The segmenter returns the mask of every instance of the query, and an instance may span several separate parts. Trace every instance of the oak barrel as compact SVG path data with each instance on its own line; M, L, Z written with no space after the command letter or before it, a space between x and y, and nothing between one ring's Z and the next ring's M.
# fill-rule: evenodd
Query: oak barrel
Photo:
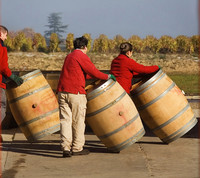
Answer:
M88 101L87 106L86 121L89 125L93 131L107 148L112 151L120 151L125 148L129 146L139 140L145 133L139 114L133 102L129 96L125 91L118 83L110 79L107 81L99 81L99 83L94 85L87 90L87 99Z
M135 104L141 117L144 122L154 133L156 135L165 143L169 143L179 138L189 131L192 128L197 124L197 120L186 98L182 92L172 80L160 69L160 70L151 76L142 79L137 83L132 86L131 97Z
M21 86L15 87L8 85L7 94L8 102L12 113L18 125L25 136L29 141L34 141L51 134L56 132L60 130L60 123L59 116L58 103L54 93L53 92L47 81L44 77L40 70L36 70L20 77L23 78L24 82Z

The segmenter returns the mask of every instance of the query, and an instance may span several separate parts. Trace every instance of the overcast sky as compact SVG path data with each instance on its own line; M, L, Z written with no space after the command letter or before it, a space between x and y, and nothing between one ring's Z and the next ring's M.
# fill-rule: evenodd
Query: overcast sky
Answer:
M2 25L4 25L11 31L16 31L27 27L31 28L36 32L38 32L44 35L44 31L49 29L44 26L48 24L48 17L50 13L61 13L62 21L63 25L69 25L66 34L62 34L65 36L69 33L73 33L77 37L82 35L85 33L90 33L93 38L97 38L100 34L104 34L111 38L118 34L122 35L124 38L128 38L132 35L137 35L144 39L148 35L152 35L159 38L163 35L168 35L174 37L181 35L191 36L198 34L198 0L0 0L1 4L1 13L0 11Z

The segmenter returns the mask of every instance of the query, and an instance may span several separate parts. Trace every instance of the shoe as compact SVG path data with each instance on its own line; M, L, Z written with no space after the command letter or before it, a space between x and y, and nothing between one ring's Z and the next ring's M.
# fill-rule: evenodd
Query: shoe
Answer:
M83 149L82 151L76 152L72 152L73 157L74 156L81 155L88 155L90 153L88 149Z
M73 154L69 151L63 151L63 155L64 159L66 157L71 157L72 155Z

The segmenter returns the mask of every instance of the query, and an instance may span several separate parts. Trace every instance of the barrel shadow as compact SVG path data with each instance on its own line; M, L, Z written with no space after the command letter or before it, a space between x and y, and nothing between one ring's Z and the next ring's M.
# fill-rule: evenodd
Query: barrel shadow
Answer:
M198 121L198 123L190 130L184 135L180 138L200 138L200 134L199 130L200 126L200 121ZM144 122L143 124L145 131L145 135L143 136L152 137L158 137L151 131L152 130L148 128ZM87 125L86 126L86 134L90 135L94 135L94 134L91 128ZM152 144L159 144L161 143L154 142L149 143ZM198 118L197 118L198 120L200 119Z
M51 142L47 141L43 141L35 143L29 143L26 141L18 140L20 141L8 142L3 142L2 146L2 150L5 151L18 153L34 155L38 156L49 157L58 158L62 157L62 152L59 144L54 144L60 142L57 140L52 140Z
M90 141L86 141L85 144L85 148L89 150L90 152L97 153L108 153L110 152L106 149L108 148L104 146L101 142L102 141L92 140L88 140ZM91 132L90 134L92 134Z

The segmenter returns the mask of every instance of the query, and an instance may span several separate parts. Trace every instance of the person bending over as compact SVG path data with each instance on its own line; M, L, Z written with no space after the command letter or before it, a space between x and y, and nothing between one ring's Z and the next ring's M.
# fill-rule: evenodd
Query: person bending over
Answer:
M114 76L110 74L105 74L99 71L91 61L89 57L86 55L87 49L88 40L84 37L79 37L74 40L74 49L71 53L66 56L59 80L58 87L57 86L59 108L59 112L61 124L61 132L60 130L61 138L61 147L63 151L63 157L70 157L73 155L85 155L89 154L89 150L83 148L85 141L84 133L85 131L85 123L86 105L87 101L86 97L85 84L86 77L94 78L104 80L112 79L115 80Z
M132 45L130 43L126 42L120 44L120 54L112 61L111 66L110 73L114 75L115 76L117 81L124 89L129 95L132 85L132 78L139 78L148 74L154 73L155 72L159 70L159 66L155 65L151 66L145 66L136 62L135 60L131 59L131 57L133 53Z
M0 114L1 124L4 119L6 115L6 95L6 83L7 79L10 79L15 82L16 85L19 86L23 83L23 79L22 79L18 76L12 73L8 66L8 60L7 49L5 45L4 46L4 42L7 38L8 30L5 26L0 25ZM2 137L1 138L2 140Z

